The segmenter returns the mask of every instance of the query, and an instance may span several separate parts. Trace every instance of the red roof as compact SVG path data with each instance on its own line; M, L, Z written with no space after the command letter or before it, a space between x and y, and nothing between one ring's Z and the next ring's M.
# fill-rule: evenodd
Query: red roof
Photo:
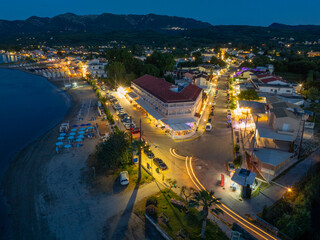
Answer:
M257 75L257 76L261 82L266 83L264 84L274 81L280 81L285 83L286 81L281 78L281 77L268 74L259 74L261 75Z
M202 91L202 89L195 85L191 84L190 84L184 88L181 92L175 92L171 90L169 90L173 87L177 87L161 78L159 78L149 75L145 75L141 77L134 80L133 82L137 85L164 102L170 103L175 102L182 102L195 101L198 97L199 95Z

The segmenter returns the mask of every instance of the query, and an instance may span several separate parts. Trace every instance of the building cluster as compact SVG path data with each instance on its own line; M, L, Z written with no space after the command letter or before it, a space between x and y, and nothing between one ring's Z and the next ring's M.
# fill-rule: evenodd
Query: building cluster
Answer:
M260 97L260 100L252 101L247 101L243 100L238 102L238 106L235 112L239 125L235 127L244 133L244 138L248 138L246 155L250 162L252 169L255 169L265 180L269 181L275 178L290 166L295 163L300 150L299 148L305 128L313 128L315 124L307 124L311 113L302 109L305 103L304 99L299 93L301 89L301 85L290 83L278 76L273 75L268 71L263 71L255 69L242 69L234 76L236 80L234 85L236 94L249 89L255 90Z

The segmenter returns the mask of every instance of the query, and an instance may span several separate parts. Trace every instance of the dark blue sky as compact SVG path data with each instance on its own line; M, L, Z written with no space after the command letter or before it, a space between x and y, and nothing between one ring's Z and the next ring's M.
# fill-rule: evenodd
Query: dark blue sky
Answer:
M100 14L105 12L119 14L143 14L152 13L194 18L200 20L208 22L214 25L221 25L238 24L266 26L274 22L296 25L297 24L315 24L320 25L320 15L318 11L320 7L320 0L270 0L266 1L252 0L202 0L198 1L184 0L89 0L57 0L53 1L45 0L9 0L4 4L2 3L0 9L0 19L14 20L17 19L25 19L33 15L42 17L46 16L51 17L63 13L70 12L81 15L88 14Z

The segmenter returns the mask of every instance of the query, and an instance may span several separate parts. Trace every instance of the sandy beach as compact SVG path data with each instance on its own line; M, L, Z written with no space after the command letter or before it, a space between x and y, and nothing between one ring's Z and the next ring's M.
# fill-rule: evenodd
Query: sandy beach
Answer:
M59 125L50 130L34 142L20 152L12 163L7 171L2 183L2 188L10 209L10 216L12 220L15 239L50 239L49 230L44 221L40 221L41 213L37 202L41 201L38 196L42 196L45 201L48 200L48 190L46 184L46 173L52 159L57 155L55 143L58 136L58 131ZM70 90L67 92L71 97L73 101L73 106L62 122L69 121L75 125L81 106L87 102L91 104L91 112L96 101L96 96L90 87L84 87L80 89ZM83 156L87 155L95 149L96 140L92 140L90 144L85 144L81 150ZM89 117L91 113L89 108L85 114L84 112L85 117ZM67 159L71 156L66 155L62 156ZM69 153L74 155L72 148ZM85 160L82 162L82 166Z

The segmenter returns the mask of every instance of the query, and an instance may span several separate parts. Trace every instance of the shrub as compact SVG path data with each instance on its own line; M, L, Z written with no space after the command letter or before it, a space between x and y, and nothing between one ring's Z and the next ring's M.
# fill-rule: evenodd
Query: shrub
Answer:
M157 203L157 198L154 196L152 196L148 198L146 202L146 207L150 205L152 205L157 206L158 202Z
M242 163L242 156L237 156L234 161L234 164L236 168L239 167L241 167Z
M240 148L241 147L237 144L235 144L234 148L237 153L239 152Z
M147 215L155 220L157 220L157 208L156 206L151 204L152 205L148 205L146 208L146 211L145 211Z

